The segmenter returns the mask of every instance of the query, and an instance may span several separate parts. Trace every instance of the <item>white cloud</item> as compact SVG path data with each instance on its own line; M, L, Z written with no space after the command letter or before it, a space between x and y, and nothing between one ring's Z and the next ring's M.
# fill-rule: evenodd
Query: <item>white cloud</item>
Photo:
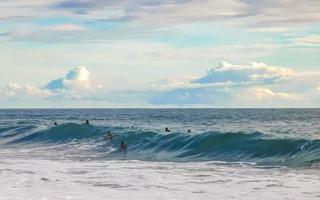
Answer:
M46 86L42 88L29 85L9 84L2 92L3 96L2 101L6 99L21 99L25 100L36 99L40 102L43 100L50 100L50 102L60 102L57 105L63 105L61 102L67 102L76 101L78 105L91 107L97 105L104 106L128 107L132 106L139 107L159 107L166 106L177 107L181 106L192 107L196 106L205 107L302 107L319 106L320 98L320 71L296 71L290 68L271 66L261 63L250 62L244 65L238 65L227 63L223 63L219 66L210 70L208 74L204 77L192 82L192 77L185 78L181 77L176 79L170 78L141 85L132 85L125 87L104 87L98 84L92 83L89 71L84 67L78 67L70 71L62 78L49 82ZM88 101L92 104L87 105Z
M45 30L58 31L81 31L85 30L85 28L79 25L73 24L59 24L61 25L48 26L44 27Z
M319 1L309 0L302 2L292 0L280 1L254 1L232 0L225 2L214 0L172 0L156 1L134 0L130 1L124 0L115 1L91 0L78 0L73 1L69 0L13 0L9 1L0 1L0 19L3 23L3 31L6 35L0 39L0 40L11 41L62 42L66 43L93 42L101 42L128 39L153 39L154 36L162 36L166 37L166 33L175 34L176 28L180 25L189 24L200 24L203 22L210 28L216 27L219 23L223 30L232 30L235 28L241 32L243 28L254 31L265 32L297 32L297 30L302 30L312 23L318 22L320 18L319 5ZM107 27L109 21L117 21L120 25ZM230 60L228 52L218 58L219 60L223 59ZM250 55L264 54L259 51L251 51L246 54ZM43 22L50 24L57 18L57 15L65 20L59 21L54 21L53 25L49 25ZM202 29L201 33L204 34L206 31ZM270 38L267 35L263 40ZM193 51L186 49L187 53ZM195 52L201 56L201 52ZM216 55L223 53L215 52ZM259 43L266 43L264 40ZM247 41L251 38L247 36ZM284 44L279 42L279 46ZM239 41L243 40L239 37Z
M35 98L42 98L49 97L51 94L52 93L48 90L44 90L35 86L29 85L30 84L20 85L16 83L10 83L12 84L8 84L2 92L2 95L6 98L18 98L22 99Z
M79 90L90 89L91 84L90 77L90 72L84 67L78 67L68 72L66 76L62 78L51 81L44 87L45 89L54 90Z
M262 28L258 27L260 28L254 28L249 30L249 32L257 32L272 33L282 33L287 32L291 29L283 27L274 27L266 28Z
M251 88L247 91L247 95L240 95L243 97L248 96L253 99L250 100L275 100L279 99L288 100L292 100L296 101L301 99L300 95L299 95L296 93L277 92L272 91L271 89L265 88Z
M200 83L204 84L209 83L221 83L225 82L246 83L261 83L263 84L268 83L272 83L287 79L295 74L292 69L288 68L269 66L263 63L259 63L251 62L244 65L236 65L224 62L223 62L217 67L213 68L208 71L206 76L193 81L195 83Z
M294 91L290 91L283 89L282 90L276 87L267 87L259 86L261 87L254 86L252 87L244 88L240 88L234 92L234 101L241 107L253 107L272 108L276 107L276 108L299 107L305 107L316 106L309 103L306 99L310 95L305 93L301 93Z
M320 4L318 0L312 0L298 1L294 0L276 1L271 0L259 1L230 0L226 2L215 0L164 0L160 1L134 0L129 1L125 0L112 1L106 0L14 0L8 1L0 1L0 18L5 20L18 18L24 21L58 16L76 18L84 22L93 21L119 21L132 22L136 24L140 24L149 25L153 27L176 24L181 24L197 22L215 22L219 20L227 21L229 25L250 27L254 30L260 30L269 32L284 31L280 28L285 26L289 28L298 24L304 24L318 22L320 18Z
M24 20L33 18L34 19L43 17L47 17L60 15L64 12L56 11L52 12L48 7L50 5L55 2L57 2L57 0L3 0L1 1L0 2L0 20L5 20L19 18Z
M50 98L81 99L87 92L91 95L97 90L102 89L102 84L94 85L90 79L90 72L84 67L77 67L67 73L65 77L51 81L43 87L39 87L28 84L23 85L15 83L8 84L6 87L1 90L1 93L4 98L19 99L46 99Z
M280 27L284 25L316 22L320 19L319 4L319 0L313 0L298 1L294 0L276 1L271 0L257 1L231 0L227 1L209 0L158 0L154 1L140 0L130 0L132 1L123 0L113 1L103 0L77 1L65 0L55 2L52 7L57 10L69 11L69 13L84 15L88 17L93 17L95 12L102 9L107 10L118 10L122 12L120 19L127 21L135 21L145 23L152 25L162 25L177 23L188 23L198 21L213 21L225 19L239 24L240 23L247 25L253 25L261 27ZM111 19L107 16L106 21ZM239 18L242 22L236 21Z
M208 71L207 75L182 86L174 88L168 88L151 97L148 102L155 105L187 106L187 107L196 105L202 107L292 107L312 107L319 106L320 94L319 90L320 80L320 71L297 71L290 68L275 66L269 66L265 64L252 62L244 65L236 65L224 62L219 66Z
M309 35L309 36L297 38L290 39L291 43L292 41L294 45L305 46L310 46L319 47L320 45L320 35Z
M63 24L43 26L30 23L20 23L13 26L9 26L6 33L5 37L9 40L14 41L27 41L50 42L54 42L54 43L63 41L66 42L79 42L79 40L89 40L89 34L92 40L92 34L87 29L87 28L78 24Z
M221 1L204 0L198 1L199 0L193 1L186 1L182 3L170 4L164 4L147 6L141 7L131 13L140 20L146 23L153 24L161 24L186 23L196 21L204 21L222 19L234 18L238 16L245 15L247 5L239 0Z

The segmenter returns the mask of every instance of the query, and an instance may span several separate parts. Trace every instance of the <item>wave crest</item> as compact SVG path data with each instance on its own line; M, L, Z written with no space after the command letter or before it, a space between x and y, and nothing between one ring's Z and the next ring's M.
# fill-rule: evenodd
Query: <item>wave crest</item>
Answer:
M70 123L52 127L45 130L36 131L29 134L17 137L17 133L11 134L15 136L8 144L40 143L44 144L66 143L71 141L75 141L79 144L90 142L92 146L91 150L102 153L105 158L112 159L117 159L121 156L117 151L110 152L109 147L117 148L121 140L129 144L126 159L136 159L160 161L173 161L178 162L201 161L251 162L263 165L280 165L301 166L319 163L320 159L320 140L313 140L290 138L274 138L259 132L250 133L238 132L209 132L198 134L174 133L164 134L166 133L149 132L125 128L126 127L116 128L99 127L95 126ZM108 129L113 129L114 137L111 141L101 141L104 134Z

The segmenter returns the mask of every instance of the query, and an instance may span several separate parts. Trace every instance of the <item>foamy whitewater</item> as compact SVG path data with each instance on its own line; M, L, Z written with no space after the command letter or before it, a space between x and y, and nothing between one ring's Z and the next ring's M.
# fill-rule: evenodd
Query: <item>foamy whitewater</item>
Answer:
M320 109L314 109L74 109L34 110L0 110L0 200L40 200L73 199L77 200L124 199L264 199L320 199ZM125 141L128 145L127 151L119 151L120 141ZM112 140L102 140L107 131L111 131L113 135ZM86 120L90 120L90 125L82 124ZM171 132L164 132L166 126Z

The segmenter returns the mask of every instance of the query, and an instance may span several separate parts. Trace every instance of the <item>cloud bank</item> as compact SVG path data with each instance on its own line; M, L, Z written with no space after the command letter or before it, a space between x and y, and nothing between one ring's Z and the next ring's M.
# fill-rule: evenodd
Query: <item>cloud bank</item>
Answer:
M135 20L156 24L181 23L199 21L203 21L227 19L241 19L248 24L259 26L267 26L281 24L288 24L314 22L320 18L319 1L315 0L307 0L302 2L293 0L279 1L273 1L269 0L261 1L233 0L226 2L211 0L158 0L154 1L140 0L133 0L129 1L125 0L112 1L108 0L65 0L63 1L54 1L49 4L49 8L58 10L67 11L80 15L89 15L101 9L108 9L121 10L122 14L120 18L128 21Z
M223 61L221 64L207 71L205 75L196 79L172 80L162 80L151 83L146 83L143 88L137 85L124 88L100 87L91 81L90 72L84 67L77 67L67 73L64 77L50 81L42 87L38 87L30 85L8 84L1 92L3 101L10 99L21 100L32 100L56 102L69 102L69 105L73 105L72 102L80 102L89 107L171 107L316 107L320 106L320 71L298 71L291 68L276 66L272 66L262 63L251 62L244 64L231 64Z
M97 37L104 40L108 40L112 37L121 39L125 33L129 31L136 37L143 38L150 35L150 32L157 32L167 27L198 23L214 23L223 22L228 27L238 28L241 27L252 30L258 30L264 32L284 32L290 32L290 27L298 27L312 23L317 23L320 19L320 2L316 0L295 1L297 0L275 1L269 0L259 1L237 0L230 0L226 2L222 2L217 0L158 0L154 1L146 0L120 0L116 1L106 0L13 0L9 1L0 1L0 21L17 23L14 27L8 26L5 30L7 40L22 40L41 41L45 42L52 41L67 41L75 37L79 40L84 41L88 41L93 34ZM110 33L110 29L96 29L91 26L93 23L97 27L104 26L107 23L123 23ZM22 35L17 33L21 32L21 25L29 34ZM67 31L70 36L66 38L65 34ZM47 20L48 24L42 22Z
M34 98L38 99L39 98L45 98L51 95L51 92L47 90L42 90L42 89L28 84L22 85L20 85L15 83L13 84L8 84L2 92L2 95L6 98L18 98L23 99Z
M320 100L319 84L320 86L320 72L316 71L299 71L289 68L268 65L263 63L256 63L252 62L241 65L236 65L224 62L217 66L207 71L207 75L191 81L182 88L175 88L160 92L155 96L151 97L148 102L157 105L169 105L173 106L177 105L187 107L196 105L199 107L317 107L320 105L315 101Z

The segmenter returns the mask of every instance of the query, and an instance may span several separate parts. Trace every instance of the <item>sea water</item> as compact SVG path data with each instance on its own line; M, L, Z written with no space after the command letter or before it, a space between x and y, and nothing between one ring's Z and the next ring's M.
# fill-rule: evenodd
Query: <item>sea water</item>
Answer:
M0 110L0 200L16 200L97 199L320 199L320 109L38 109L24 109L18 110ZM114 137L110 140L102 140L107 131L111 131ZM127 150L120 150L121 140L128 145ZM91 125L83 124L88 119ZM166 126L171 132L165 131Z

